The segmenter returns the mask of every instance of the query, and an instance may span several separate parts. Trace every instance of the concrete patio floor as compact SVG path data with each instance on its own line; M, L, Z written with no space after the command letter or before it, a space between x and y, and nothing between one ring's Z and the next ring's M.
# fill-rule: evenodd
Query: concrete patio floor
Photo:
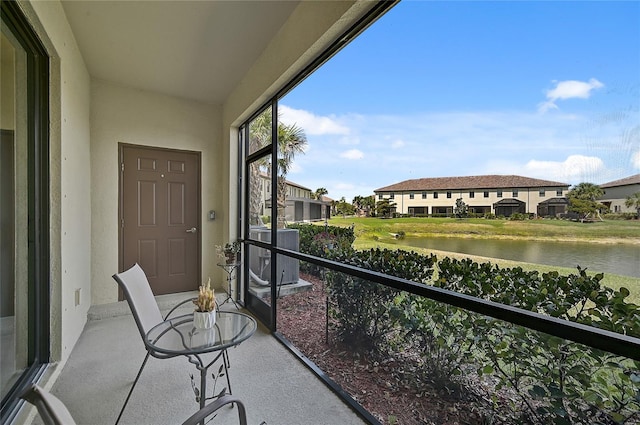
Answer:
M229 371L233 393L243 401L247 410L249 424L285 425L318 424L365 424L362 420L264 328L261 324L252 338L229 350L231 367ZM64 366L51 391L65 403L78 424L85 425L114 424L123 402L146 352L126 302L91 307L88 322L68 361ZM127 406L120 424L179 424L198 409L191 386L190 373L197 377L198 370L184 357L163 360L150 358ZM224 407L211 424L237 424L237 409ZM162 310L187 297L185 293L174 296L157 297ZM221 382L216 389L221 390L227 383ZM226 303L224 309L235 308ZM187 313L193 310L188 307L182 312ZM41 423L38 417L34 423ZM218 371L214 365L211 370Z

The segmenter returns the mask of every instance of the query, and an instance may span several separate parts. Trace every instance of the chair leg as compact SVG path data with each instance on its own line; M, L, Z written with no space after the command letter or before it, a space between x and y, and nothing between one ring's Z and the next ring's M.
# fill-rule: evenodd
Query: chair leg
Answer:
M118 425L121 418L130 398L134 389L145 366L147 361L148 361L150 355L148 351L139 370L136 377L123 405L121 410L115 423L115 425Z

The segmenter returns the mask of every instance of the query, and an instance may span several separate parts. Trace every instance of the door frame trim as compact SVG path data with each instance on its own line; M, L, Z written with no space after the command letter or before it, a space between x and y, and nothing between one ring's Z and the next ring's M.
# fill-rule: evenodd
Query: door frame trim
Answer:
M124 194L123 188L124 186L122 166L124 163L124 148L144 149L158 151L195 154L198 159L198 171L197 182L199 188L196 201L197 215L197 225L200 230L197 234L198 241L197 246L197 268L198 282L202 282L202 152L193 150L161 147L146 145L141 145L122 142L118 142L118 161L117 165L119 169L118 174L118 215L117 219L118 235L118 273L124 272L124 229L121 224L124 216L124 204L123 200ZM118 301L124 300L124 294L121 288L118 286Z

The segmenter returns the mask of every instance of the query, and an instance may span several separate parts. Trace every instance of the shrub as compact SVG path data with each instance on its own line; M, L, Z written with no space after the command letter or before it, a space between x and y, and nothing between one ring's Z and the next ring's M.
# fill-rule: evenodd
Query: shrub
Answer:
M334 251L347 250L352 249L352 245L355 240L355 235L353 227L321 226L310 224L290 224L287 228L299 230L299 250L304 253L325 258L331 258ZM301 270L312 275L319 276L321 268L313 264L301 261L300 266Z
M609 213L603 215L603 219L610 220L632 220L637 218L638 217L636 213Z
M356 277L332 271L326 275L328 295L331 307L330 316L336 324L337 334L340 340L349 342L366 351L383 350L390 334L397 326L400 315L399 306L395 299L401 294L399 290ZM433 274L433 266L436 260L435 256L427 256L400 250L372 249L367 251L344 250L336 251L332 259L344 263L370 270L383 272L387 274L420 282L428 282Z
M514 221L523 221L528 219L529 218L528 215L521 213L514 213L507 219Z
M479 375L490 374L498 382L496 389L507 388L519 397L507 404L511 421L533 423L613 423L636 420L640 407L640 363L524 328L478 315L468 315L462 334L472 329L474 337L471 341L452 341L452 348L457 349L459 344L476 347L471 352ZM556 272L544 273L526 272L519 268L501 269L488 263L478 264L468 260L453 260L445 257L439 264L439 277L435 285L481 298L636 337L640 334L640 308L624 301L630 292L624 288L617 291L599 286L603 275L589 276L578 266L578 274L563 276ZM441 313L437 311L432 313L436 318Z

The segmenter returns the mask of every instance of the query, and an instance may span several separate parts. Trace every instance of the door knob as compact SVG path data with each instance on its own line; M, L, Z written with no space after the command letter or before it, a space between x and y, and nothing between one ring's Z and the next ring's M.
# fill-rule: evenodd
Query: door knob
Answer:
M190 228L192 229L187 229L186 232L189 233L196 233L197 229L194 227Z

